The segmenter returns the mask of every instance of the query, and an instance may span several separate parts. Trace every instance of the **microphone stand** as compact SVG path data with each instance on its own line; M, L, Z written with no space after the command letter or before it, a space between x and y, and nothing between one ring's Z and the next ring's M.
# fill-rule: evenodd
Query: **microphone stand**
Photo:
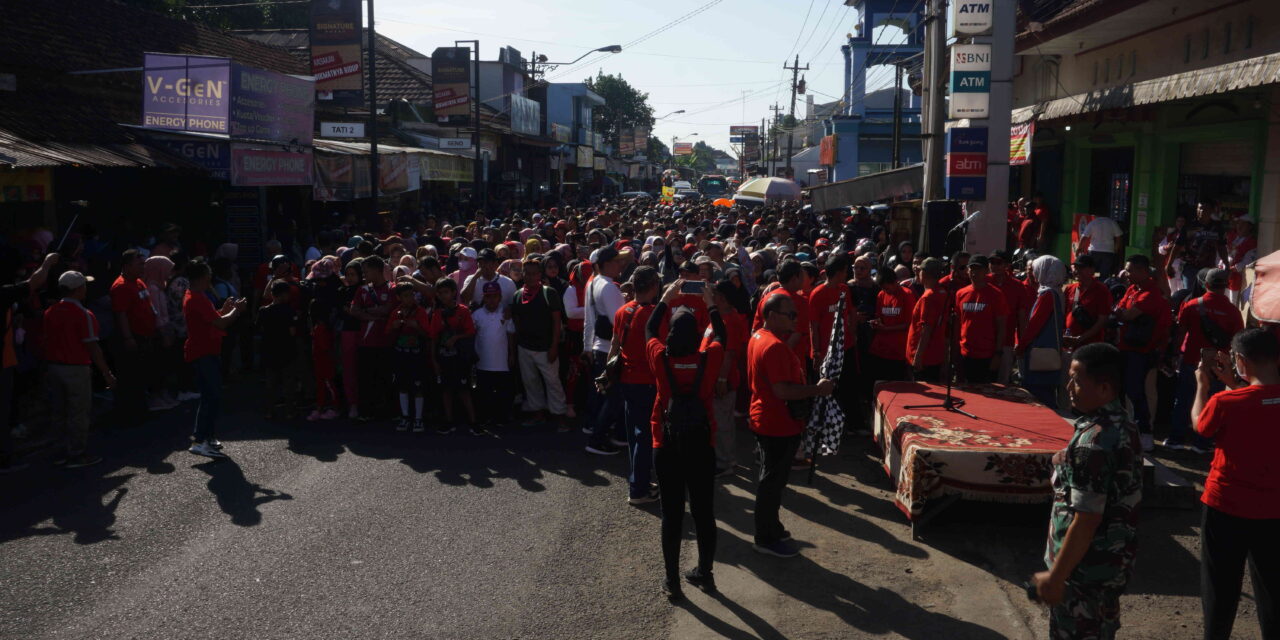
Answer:
M946 340L947 346L942 372L945 383L945 397L941 403L910 405L903 406L904 409L942 409L946 411L960 414L975 420L979 420L977 416L960 408L965 405L965 400L953 396L953 386L952 382L955 366L953 354L958 348L957 316L954 293L948 289L947 296L947 306L948 312ZM968 220L965 220L951 229L946 236L948 240L951 234L959 230L967 230Z

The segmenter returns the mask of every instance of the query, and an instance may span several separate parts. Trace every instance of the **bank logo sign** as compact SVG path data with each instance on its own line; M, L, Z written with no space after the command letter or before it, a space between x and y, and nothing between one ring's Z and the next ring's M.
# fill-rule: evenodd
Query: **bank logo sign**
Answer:
M950 22L954 34L965 36L985 34L991 30L993 22L993 2L989 0L984 2L979 2L960 0L952 0L950 7Z
M950 119L983 119L989 117L991 53L991 46L987 44L957 44L952 46L951 57L949 115Z

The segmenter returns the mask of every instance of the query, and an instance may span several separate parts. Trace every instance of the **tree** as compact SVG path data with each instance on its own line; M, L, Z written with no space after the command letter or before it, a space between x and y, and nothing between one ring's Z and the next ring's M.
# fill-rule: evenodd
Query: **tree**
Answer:
M238 2L228 2L224 4L242 5L216 9L192 9L187 5L222 4L218 2L200 2L190 3L186 0L122 0L125 4L146 10L164 14L170 17L225 30L239 29L307 28L309 24L310 5L305 3L297 4L284 4L271 0L242 0Z
M597 77L584 80L586 87L605 99L605 105L594 110L594 130L605 136L606 141L616 147L619 141L619 134L622 129L634 127L652 127L654 120L652 107L647 104L648 94L635 89L620 75L606 75L598 70Z

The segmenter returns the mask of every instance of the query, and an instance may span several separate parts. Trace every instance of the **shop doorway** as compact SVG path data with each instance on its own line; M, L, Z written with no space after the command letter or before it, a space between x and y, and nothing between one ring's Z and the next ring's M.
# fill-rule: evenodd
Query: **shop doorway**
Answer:
M1089 213L1093 215L1108 215L1124 228L1128 226L1130 213L1134 159L1133 147L1093 148L1091 159Z

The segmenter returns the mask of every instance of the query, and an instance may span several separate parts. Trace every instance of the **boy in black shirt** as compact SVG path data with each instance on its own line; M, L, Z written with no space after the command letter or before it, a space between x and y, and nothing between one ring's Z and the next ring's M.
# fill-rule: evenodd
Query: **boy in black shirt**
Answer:
M269 290L273 298L272 303L259 309L259 330L262 337L261 352L262 365L267 374L266 400L264 414L267 419L273 419L273 413L287 419L294 418L294 407L292 397L298 387L296 337L297 333L298 315L291 303L292 285L285 280L276 280L271 283Z

